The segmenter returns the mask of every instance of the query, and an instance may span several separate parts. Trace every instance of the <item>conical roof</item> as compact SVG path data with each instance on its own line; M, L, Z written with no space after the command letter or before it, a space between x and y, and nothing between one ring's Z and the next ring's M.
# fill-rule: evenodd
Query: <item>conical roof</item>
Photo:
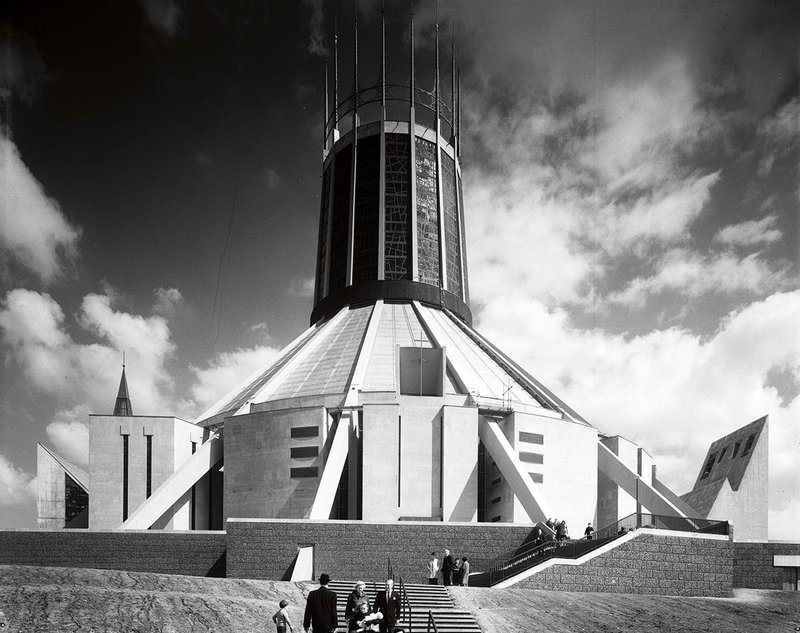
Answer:
M132 406L129 395L125 371L125 366L123 366L118 393L115 404L113 414L115 416L129 416L133 415Z
M308 329L282 351L275 360L245 381L197 418L196 422L206 424L218 423L228 416L250 412L250 406L279 401L289 407L300 398L307 404L315 400L330 408L349 406L396 397L399 392L398 348L409 347L444 349L446 357L444 395L456 401L486 409L526 411L588 425L584 419L512 360L492 345L473 328L446 310L416 302L384 302L380 300L363 305L344 307L331 318Z

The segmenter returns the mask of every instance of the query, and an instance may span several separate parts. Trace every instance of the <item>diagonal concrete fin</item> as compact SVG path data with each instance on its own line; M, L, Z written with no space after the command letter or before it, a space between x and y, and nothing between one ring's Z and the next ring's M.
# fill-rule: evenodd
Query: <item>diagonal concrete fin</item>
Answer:
M548 517L552 517L553 513L544 495L535 489L531 478L519 460L510 444L497 423L480 416L479 421L479 436L500 470L504 478L522 504L530 519L534 523L546 521Z
M625 464L606 446L602 442L598 442L598 470L607 476L618 486L635 499L653 514L672 516L687 517L685 513L661 493L643 480L630 468Z
M222 435L218 432L213 434L206 442L199 446L196 452L174 473L141 505L137 508L119 528L125 530L148 529L224 457Z
M347 458L349 447L349 431L352 420L352 412L344 411L335 429L315 498L310 511L309 519L329 519L338 487Z

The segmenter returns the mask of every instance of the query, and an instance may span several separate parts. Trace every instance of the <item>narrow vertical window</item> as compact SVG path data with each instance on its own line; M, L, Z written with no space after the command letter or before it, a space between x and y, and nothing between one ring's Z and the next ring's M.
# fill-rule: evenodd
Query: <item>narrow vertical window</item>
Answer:
M191 488L190 513L190 529L195 531L196 527L196 514L195 510L196 504L196 487L194 484ZM191 453L195 455L197 447L197 442L191 441Z
M122 508L123 522L128 518L128 474L129 452L129 435L123 435L123 458L122 471L123 469L122 478Z
M398 484L397 492L398 506L399 508L401 505L401 501L402 461L402 417L398 415L398 476L397 480Z
M146 439L146 498L150 498L152 491L152 436L147 434Z

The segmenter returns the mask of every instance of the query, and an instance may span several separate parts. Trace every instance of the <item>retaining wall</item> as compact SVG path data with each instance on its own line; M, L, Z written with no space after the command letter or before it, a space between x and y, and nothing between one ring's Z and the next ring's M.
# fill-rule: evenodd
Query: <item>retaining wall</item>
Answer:
M800 543L782 543L776 542L756 543L736 542L733 549L734 563L733 586L739 588L768 589L783 589L783 569L778 567L773 567L774 555L800 555Z
M288 579L299 545L314 545L314 577L325 571L334 579L349 579L380 580L386 574L387 556L391 557L394 569L408 583L427 583L426 566L432 551L437 551L441 560L443 548L448 547L454 558L467 556L474 571L485 568L492 559L512 553L531 531L531 527L495 524L420 522L365 523L360 521L339 521L230 519L227 524L228 541L227 564L228 577L258 579Z
M226 573L225 564L226 532L94 531L82 530L20 531L0 531L0 564L104 569L186 575L224 577Z
M612 592L646 594L707 596L728 596L732 593L733 579L733 549L731 541L691 536L678 536L650 530L638 530L626 542L579 565L554 564L517 583L513 587L581 592Z

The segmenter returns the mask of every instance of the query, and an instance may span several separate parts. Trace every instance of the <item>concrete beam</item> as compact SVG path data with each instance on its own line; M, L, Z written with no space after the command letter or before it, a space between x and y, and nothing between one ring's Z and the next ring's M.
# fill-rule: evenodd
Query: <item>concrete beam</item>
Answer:
M607 476L618 486L635 499L652 514L683 517L687 516L684 512L657 490L648 484L623 462L606 446L602 442L598 442L598 470Z
M309 519L329 519L349 450L349 431L353 418L353 413L349 411L343 411L335 431L326 460L315 498L310 511Z
M531 478L519 460L513 448L510 444L497 423L480 416L479 421L479 437L494 460L512 491L519 500L533 523L543 522L554 515L550 506L543 494L535 489Z
M668 500L683 512L687 517L694 518L703 518L700 512L687 503L662 482L653 475L653 488L663 495Z
M119 528L123 530L148 529L177 502L180 498L221 460L224 454L222 436L218 432L213 434L206 442L199 446L196 452L155 491L144 503L137 508Z

